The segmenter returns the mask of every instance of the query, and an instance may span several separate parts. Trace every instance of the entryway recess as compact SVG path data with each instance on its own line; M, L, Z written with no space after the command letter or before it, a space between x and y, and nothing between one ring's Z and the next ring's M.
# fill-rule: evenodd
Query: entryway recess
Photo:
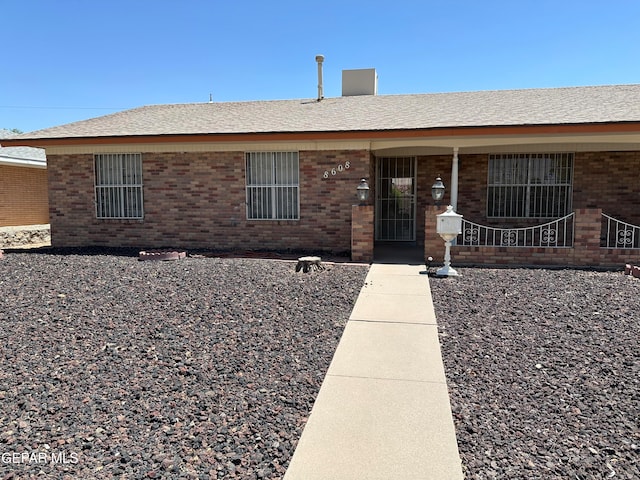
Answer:
M416 177L417 161L416 157L379 157L376 162L376 182L375 241L416 241Z

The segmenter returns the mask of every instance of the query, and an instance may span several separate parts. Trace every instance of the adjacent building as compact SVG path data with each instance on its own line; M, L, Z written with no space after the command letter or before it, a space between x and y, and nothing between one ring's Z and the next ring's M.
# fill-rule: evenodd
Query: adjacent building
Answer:
M17 136L13 132L6 130L0 130L0 227L45 224L49 222L46 154L44 149L21 146L13 147L1 147L5 139Z

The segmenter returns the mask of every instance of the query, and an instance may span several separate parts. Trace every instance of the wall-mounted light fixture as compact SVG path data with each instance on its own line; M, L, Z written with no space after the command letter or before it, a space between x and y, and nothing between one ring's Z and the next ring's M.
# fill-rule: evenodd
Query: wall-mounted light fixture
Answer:
M365 179L363 178L360 182L357 188L357 196L360 203L360 205L365 205L367 200L369 196L369 186Z
M440 207L440 203L444 197L445 190L445 186L442 181L440 177L437 177L435 182L431 188L432 194L432 198L434 199L436 206Z

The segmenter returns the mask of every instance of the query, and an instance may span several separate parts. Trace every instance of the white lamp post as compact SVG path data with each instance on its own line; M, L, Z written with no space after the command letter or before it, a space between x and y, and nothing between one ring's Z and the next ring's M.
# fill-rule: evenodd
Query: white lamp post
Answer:
M449 205L444 213L437 215L437 221L436 230L437 232L445 242L445 247L444 266L437 270L436 275L441 276L459 276L458 272L450 266L450 254L451 242L461 233L462 221L463 216L458 214L453 210L453 206Z

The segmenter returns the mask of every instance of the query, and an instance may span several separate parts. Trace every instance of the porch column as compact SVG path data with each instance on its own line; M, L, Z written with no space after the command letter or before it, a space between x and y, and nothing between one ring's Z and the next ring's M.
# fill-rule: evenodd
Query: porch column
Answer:
M430 205L425 208L425 229L424 252L424 258L433 257L435 264L442 264L444 255L444 242L441 237L437 234L436 230L437 215L444 212L443 208L434 205Z
M600 265L601 261L601 253L600 242L602 223L602 210L598 208L575 209L574 237L573 246L573 258L572 262L574 265L589 266Z
M457 210L458 188L458 167L459 169L458 155L459 147L453 147L452 169L451 174L451 186L450 203L453 207L455 212Z
M373 261L374 245L374 209L373 205L352 205L352 212L351 239L351 255L352 261L363 262L368 263Z

